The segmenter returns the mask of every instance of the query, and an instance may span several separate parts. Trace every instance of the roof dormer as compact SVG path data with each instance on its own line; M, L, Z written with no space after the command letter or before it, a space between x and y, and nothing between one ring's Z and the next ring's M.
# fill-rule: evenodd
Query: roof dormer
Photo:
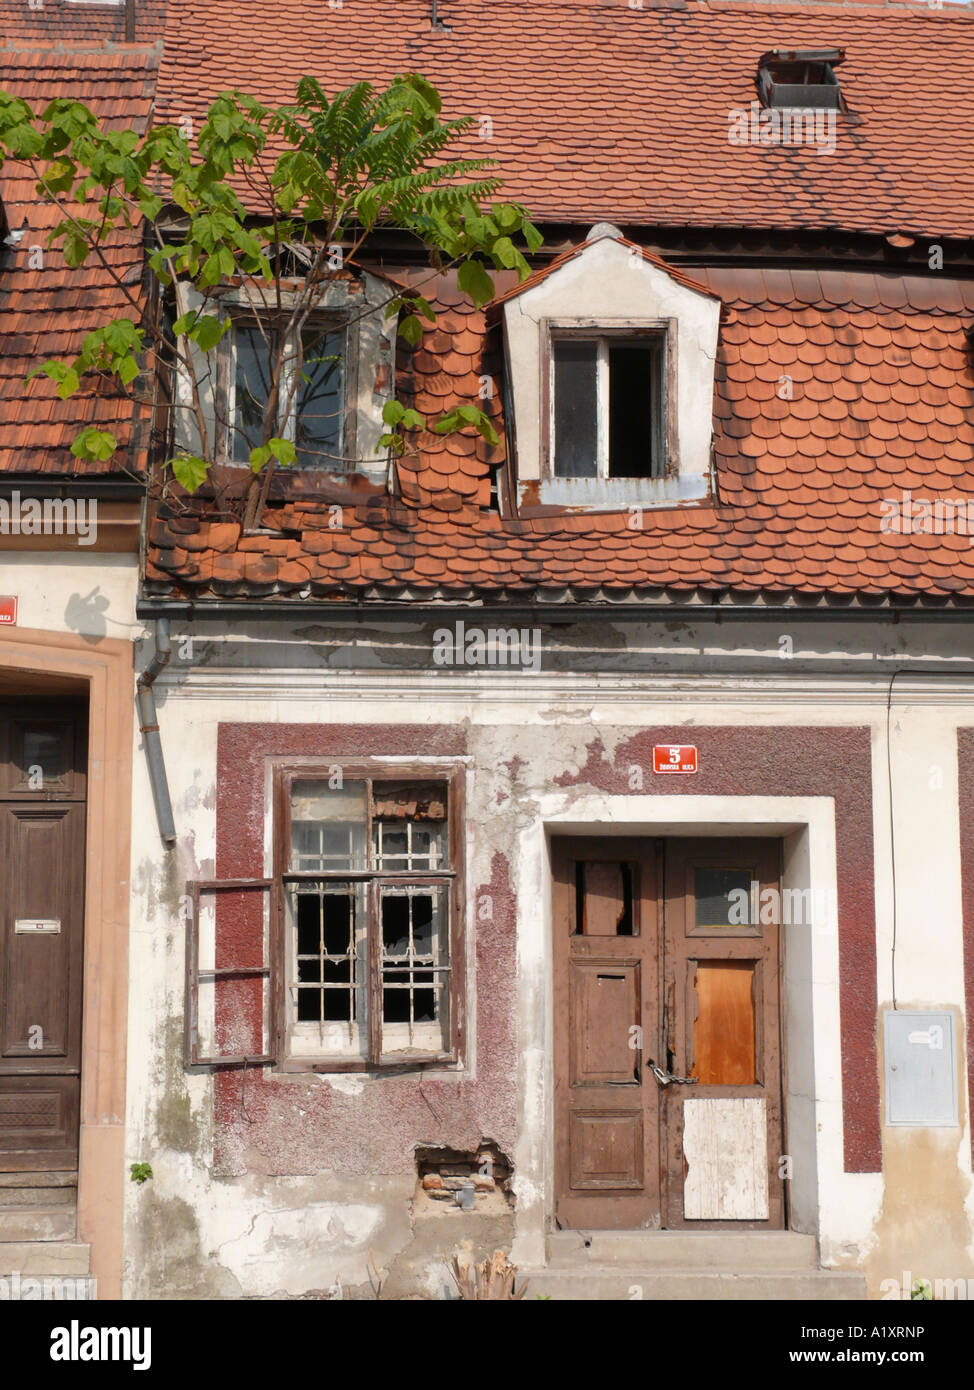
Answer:
M494 304L494 314L503 317L515 446L518 496L522 513L535 505L606 511L677 503L706 497L709 488L714 370L720 302L707 288L624 237L618 229L602 222L593 228L585 242L562 255Z

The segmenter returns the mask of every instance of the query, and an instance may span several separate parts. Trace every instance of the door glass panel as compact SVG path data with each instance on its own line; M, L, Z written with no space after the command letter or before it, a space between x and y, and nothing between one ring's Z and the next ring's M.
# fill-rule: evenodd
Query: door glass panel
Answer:
M64 735L58 730L39 728L29 728L24 731L23 773L26 779L33 779L37 785L61 779L64 772Z
M755 1083L755 1030L754 985L755 961L698 961L696 967L697 1016L694 1027L694 1074L702 1084L721 1085L747 1085Z
M757 924L756 902L752 900L756 890L752 886L756 876L751 868L731 868L715 866L697 866L693 868L694 880L694 925L696 929L730 928Z

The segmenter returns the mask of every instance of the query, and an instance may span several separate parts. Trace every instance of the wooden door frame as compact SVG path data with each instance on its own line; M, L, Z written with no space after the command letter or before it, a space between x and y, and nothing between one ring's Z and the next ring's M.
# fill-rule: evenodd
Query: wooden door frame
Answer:
M88 690L88 791L85 852L84 973L82 1016L82 1070L78 1193L78 1240L91 1246L91 1271L96 1279L99 1299L115 1299L121 1296L124 1200L131 814L134 709L132 643L110 638L94 640L70 633L6 627L0 633L0 668L14 680L19 677L77 681Z
M559 983L559 971L566 973L568 954L558 949L555 871L559 849L570 854L582 847L603 845L619 857L643 855L656 877L658 970L657 975L657 1020L660 1039L663 1028L664 995L669 969L666 963L668 867L664 869L667 842L697 842L703 846L712 841L725 858L737 842L774 849L775 871L773 877L781 902L783 834L755 837L746 823L715 836L690 829L643 830L635 835L586 835L579 826L551 837L547 867L551 896L549 934L552 977L551 997L552 1097L551 1110L553 1159L550 1222L557 1229L557 1210L562 1188L558 1178L565 1165L559 1142L558 1121L565 1102L559 1103L558 1047L565 1042L565 1020L559 1021L559 1003L567 1005L567 977ZM674 1220L674 1190L671 1168L671 1140L665 1120L669 1092L662 1092L660 1118L659 1173L662 1224L667 1230L694 1229L712 1231L788 1229L790 1217L787 1182L777 1191L771 1184L772 1155L769 1151L769 1218L765 1220L684 1220L680 1198L680 1220ZM787 1134L785 1006L785 939L781 921L775 923L776 941L776 1102L781 1135L781 1153L787 1153ZM746 937L737 936L734 955L746 955ZM659 1047L647 1038L645 1042L645 1055ZM760 881L763 887L767 875L762 871Z

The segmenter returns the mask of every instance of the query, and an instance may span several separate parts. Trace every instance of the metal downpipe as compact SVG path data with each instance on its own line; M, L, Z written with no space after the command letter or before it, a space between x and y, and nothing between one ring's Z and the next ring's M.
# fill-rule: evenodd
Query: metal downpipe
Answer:
M142 735L160 835L165 845L170 848L176 843L176 836L171 802L152 686L161 670L166 666L170 658L170 626L168 618L159 618L154 625L155 651L152 660L137 680L137 698L140 720L140 731Z

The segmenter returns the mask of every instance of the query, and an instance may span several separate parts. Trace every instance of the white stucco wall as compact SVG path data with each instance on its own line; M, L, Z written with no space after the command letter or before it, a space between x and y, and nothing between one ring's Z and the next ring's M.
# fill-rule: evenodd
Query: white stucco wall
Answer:
M891 753L897 847L897 996L901 1007L952 1009L964 1017L955 730L974 724L974 675L960 627L932 630L908 632L854 625L794 625L792 659L782 661L778 633L743 624L682 629L621 627L601 622L584 658L585 640L573 652L574 673L544 669L538 674L429 670L429 633L388 628L286 631L257 624L227 635L198 629L193 664L176 658L160 682L160 720L180 841L168 865L158 839L142 760L136 762L129 1120L133 1157L153 1162L155 1195L190 1207L206 1278L231 1292L272 1293L351 1277L368 1242L388 1238L389 1208L335 1178L334 1187L295 1179L215 1181L208 1172L212 1088L208 1076L185 1076L162 1056L163 1037L178 1032L183 1000L183 922L179 907L184 879L214 870L218 723L453 724L466 730L470 759L467 883L488 882L493 851L507 854L518 899L519 1128L515 1158L518 1201L516 1256L528 1265L543 1257L544 1223L551 1206L550 899L546 838L555 827L595 833L760 830L786 838L786 882L835 887L835 820L829 798L732 797L614 796L552 786L552 772L583 767L592 738L601 736L610 762L614 745L644 727L665 726L692 743L694 726L867 726L872 734L874 874L877 932L876 990L880 1009L891 1001L891 869L886 757L886 708L891 670L937 658L950 675L898 678L892 704ZM795 1194L804 1229L816 1229L824 1261L848 1267L873 1260L876 1280L894 1271L903 1237L881 1175L844 1173L837 939L828 921L797 949L787 979L791 1106L816 1172ZM932 1146L934 1171L949 1176L943 1202L967 1204L966 1231L941 1248L932 1222L926 1274L956 1275L957 1250L970 1262L972 1202L965 1072L960 1074L960 1128L906 1133ZM129 1193L128 1292L147 1292L153 1272L139 1264L142 1191ZM162 1115L178 1090L196 1148L168 1147ZM307 1227L286 1225L301 1202L311 1202ZM333 1234L330 1243L312 1240L319 1219ZM700 664L693 674L668 670L680 660ZM504 764L522 759L514 789ZM276 1236L294 1260L271 1255ZM932 1265L940 1247L949 1268ZM475 1038L468 1066L479 1065ZM324 1210L335 1199L344 1214Z

